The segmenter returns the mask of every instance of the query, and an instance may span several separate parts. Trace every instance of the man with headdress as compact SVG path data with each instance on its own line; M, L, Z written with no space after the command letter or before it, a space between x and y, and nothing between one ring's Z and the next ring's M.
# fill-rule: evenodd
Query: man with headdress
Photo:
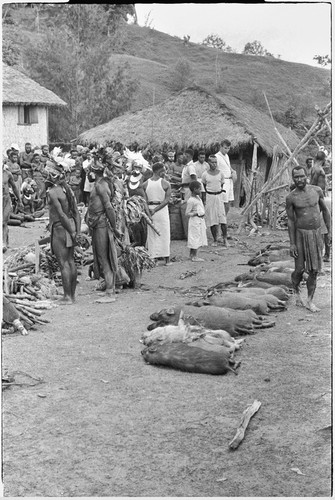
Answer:
M77 282L77 271L74 259L74 249L77 242L77 238L80 233L81 222L74 195L72 191L64 181L64 176L63 169L60 162L48 161L45 168L46 176L45 184L47 189L47 195L49 207L49 219L51 238L51 249L57 259L60 269L64 294L59 303L64 305L71 304L75 301L75 293Z
M322 254L323 246L322 239L320 210L321 212L330 237L330 215L324 200L322 189L317 186L307 184L307 175L305 167L301 166L295 166L292 170L292 176L295 187L286 198L286 210L288 218L288 229L290 241L290 254L295 260L295 269L292 275L292 281L293 287L296 297L296 305L300 306L304 306L312 312L318 312L320 309L314 305L313 299L316 288L318 272L322 270ZM309 275L306 283L308 295L306 305L303 301L300 295L300 283L303 277L304 271Z
M142 205L145 213L151 220L151 215L148 207L146 201L146 197L145 192L143 186L143 180L142 167L138 168L139 167L134 166L130 174L126 179L126 183L128 191L129 198L136 197L141 199ZM130 241L133 246L145 246L147 238L147 224L146 220L143 215L142 217L135 221L128 223L129 231Z
M117 252L114 237L120 237L120 234L116 227L116 218L114 209L111 202L114 193L112 184L104 175L105 165L102 163L103 157L94 152L93 160L90 167L91 172L88 174L90 181L94 177L94 185L90 195L87 213L86 214L86 221L90 229L92 240L92 245L94 261L94 273L96 277L104 276L106 288L101 297L95 302L104 303L108 303L116 301L115 292L116 275L118 270Z
M15 197L16 197L19 207L23 209L21 202L20 192L17 187L14 181L12 174L5 163L3 163L2 178L2 200L3 205L2 224L3 250L3 252L6 252L8 247L8 223L12 210L12 206L10 193L9 188L11 188Z

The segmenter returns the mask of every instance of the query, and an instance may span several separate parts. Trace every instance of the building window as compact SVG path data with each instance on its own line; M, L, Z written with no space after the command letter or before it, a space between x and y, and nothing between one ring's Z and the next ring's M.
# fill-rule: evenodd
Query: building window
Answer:
M28 125L36 123L38 123L38 110L37 106L36 106L23 105L18 107L18 124L21 125Z

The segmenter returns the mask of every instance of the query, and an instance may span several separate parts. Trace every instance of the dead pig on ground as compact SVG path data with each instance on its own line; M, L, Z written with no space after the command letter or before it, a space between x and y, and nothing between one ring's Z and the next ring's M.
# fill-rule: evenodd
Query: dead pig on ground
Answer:
M154 322L147 327L149 330L170 324L177 325L181 311L184 313L184 320L190 324L200 325L212 330L225 330L233 336L249 335L255 333L255 328L267 328L275 325L275 321L258 316L254 311L250 310L242 311L212 306L200 307L185 305L160 310L152 314L149 318Z

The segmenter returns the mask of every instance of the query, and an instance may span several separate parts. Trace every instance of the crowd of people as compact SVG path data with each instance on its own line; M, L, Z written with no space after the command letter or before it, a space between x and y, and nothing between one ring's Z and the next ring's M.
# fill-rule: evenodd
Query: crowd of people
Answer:
M114 302L116 278L118 270L118 244L145 247L150 257L170 266L170 222L169 205L172 199L177 199L181 206L181 212L188 221L185 230L191 261L196 262L204 261L198 255L199 248L208 244L207 227L212 237L211 245L228 248L227 218L231 204L234 200L234 183L236 179L236 172L231 166L229 158L230 142L224 138L217 152L206 157L206 150L194 152L191 148L176 152L170 149L166 154L157 153L146 159L136 148L115 150L111 147L86 147L78 145L65 154L57 147L50 152L47 144L35 149L29 142L21 152L16 144L12 144L3 161L3 251L8 248L8 215L12 209L33 212L48 207L52 249L60 265L64 294L61 301L65 304L74 303L77 278L77 273L74 261L74 249L81 231L81 219L83 215L91 235L94 260L94 275L104 279L104 287L101 291L100 302ZM322 159L319 152L315 159L307 158L306 167L294 168L292 192L288 197L287 208L292 254L296 263L296 271L293 281L298 293L302 272L306 265L308 240L301 239L297 240L295 235L303 229L319 229L314 239L317 243L309 252L317 256L316 263L311 269L311 279L309 283L309 304L313 298L320 257L320 234L318 222L312 227L310 221L296 225L305 218L300 209L313 202L324 215L325 252L324 261L330 258L330 226L327 217L328 210L324 202L325 186L325 174L322 168ZM140 200L142 210L134 220L130 220L126 212L125 204L130 198ZM310 196L301 200L301 192L308 183L317 186L317 200Z

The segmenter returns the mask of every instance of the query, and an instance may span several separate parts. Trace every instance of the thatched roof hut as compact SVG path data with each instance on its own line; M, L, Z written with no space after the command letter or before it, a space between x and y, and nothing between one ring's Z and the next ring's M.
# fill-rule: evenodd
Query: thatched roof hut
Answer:
M2 98L2 143L3 150L7 150L10 144L14 142L19 145L21 151L24 149L24 143L29 142L35 145L40 145L48 143L48 132L49 110L58 107L63 107L67 105L64 101L51 91L42 86L19 71L3 63L2 68L3 71L2 76L3 87Z
M3 106L34 105L44 106L48 107L55 106L66 106L67 104L53 92L42 86L19 71L7 65L3 64L2 67L3 74L2 75L3 86L2 95L2 102Z
M229 95L218 96L200 87L189 87L169 99L154 106L133 112L129 112L106 123L91 129L81 134L78 139L82 143L96 143L105 144L113 140L125 144L129 144L135 141L141 145L150 144L160 146L167 144L183 147L188 146L209 148L218 143L224 138L229 139L232 144L231 150L236 152L247 147L256 141L267 156L271 157L275 145L279 144L279 140L270 117L238 99ZM277 128L288 144L292 148L300 142L294 132L276 123Z

